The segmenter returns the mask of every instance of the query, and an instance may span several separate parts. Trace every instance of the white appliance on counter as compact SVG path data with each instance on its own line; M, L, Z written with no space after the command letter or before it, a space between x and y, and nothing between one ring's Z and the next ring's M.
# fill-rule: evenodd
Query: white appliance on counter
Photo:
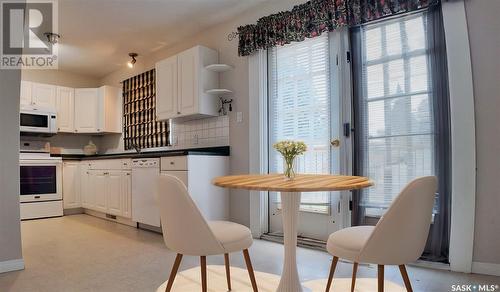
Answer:
M58 157L51 157L45 142L37 141L31 141L29 142L21 142L20 165L20 208L21 220L52 217L63 215L62 188L62 158Z
M132 220L136 222L149 225L149 226L160 227L160 216L156 198L156 181L160 171L160 158L149 158L145 159L132 159Z
M30 134L45 135L49 136L53 135L57 133L57 115L55 110L48 109L28 108L21 108L20 113L20 130L21 134Z

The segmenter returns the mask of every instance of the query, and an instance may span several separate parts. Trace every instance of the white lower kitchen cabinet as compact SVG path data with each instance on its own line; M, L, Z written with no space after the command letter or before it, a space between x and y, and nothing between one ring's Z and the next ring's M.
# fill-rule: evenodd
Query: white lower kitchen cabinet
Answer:
M107 173L107 181L105 191L106 213L113 215L122 216L123 212L122 211L122 205L121 203L123 194L122 193L122 176L123 176L121 172L112 171Z
M82 183L82 204L83 208L111 215L127 218L131 218L131 170L125 168L130 164L130 160L126 159L122 160L109 160L87 161L83 162L85 170L81 177ZM107 165L108 169L100 168Z
M108 180L106 171L96 170L89 170L89 177L90 191L95 194L95 201L94 210L101 212L106 213L107 209L106 197L107 191L107 186Z
M132 218L132 206L131 187L132 189L131 182L132 182L131 177L131 171L126 171L121 177L121 182L120 180L121 186L121 203L120 201L121 207L122 217L128 218Z
M63 165L63 202L64 209L69 209L78 208L82 207L81 196L81 183L80 166L80 162L76 161L72 162L64 162Z
M229 190L225 188L221 188L213 185L212 181L215 177L228 175L229 171L229 157L225 156L199 155L182 156L162 157L160 165L162 174L168 174L177 177L186 184L189 193L200 210L205 219L210 220L227 220L229 217ZM161 190L158 195L162 195Z
M133 204L134 200L143 202L144 194L140 192L132 193L132 159L102 159L100 160L88 160L80 162L81 200L81 206L86 209L110 215L131 219L134 212L145 212L159 214L158 206L154 199L140 204ZM191 196L203 215L208 220L227 220L229 216L229 193L228 189L216 187L211 182L215 177L227 175L229 171L229 157L225 156L199 155L188 155L184 156L177 156L161 157L160 162L160 169L162 174L169 174L177 177L185 183ZM160 189L158 195L163 195ZM139 220L132 220L144 223Z

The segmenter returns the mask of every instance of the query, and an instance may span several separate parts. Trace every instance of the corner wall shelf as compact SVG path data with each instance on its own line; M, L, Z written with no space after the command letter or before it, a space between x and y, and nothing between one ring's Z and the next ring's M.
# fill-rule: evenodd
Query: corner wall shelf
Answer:
M205 69L216 72L225 72L233 69L234 68L230 65L224 64L211 64L206 66Z
M226 95L234 93L230 90L226 89L211 89L206 91L205 92L205 93L213 95Z

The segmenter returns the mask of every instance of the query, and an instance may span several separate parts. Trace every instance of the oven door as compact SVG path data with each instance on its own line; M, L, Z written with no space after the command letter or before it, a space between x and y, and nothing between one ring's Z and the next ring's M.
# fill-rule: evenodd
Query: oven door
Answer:
M62 198L61 163L57 162L30 161L20 161L20 202L29 202L46 201L61 200Z

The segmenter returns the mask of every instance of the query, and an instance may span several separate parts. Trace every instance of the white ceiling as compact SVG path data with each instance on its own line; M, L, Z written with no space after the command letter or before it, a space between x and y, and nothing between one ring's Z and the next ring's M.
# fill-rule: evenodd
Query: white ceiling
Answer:
M59 33L61 37L59 44L59 69L62 70L100 78L125 66L129 59L128 52L137 52L141 56L146 56L155 51L170 46L186 37L200 32L210 26L226 21L249 8L268 0L60 0L59 5Z

